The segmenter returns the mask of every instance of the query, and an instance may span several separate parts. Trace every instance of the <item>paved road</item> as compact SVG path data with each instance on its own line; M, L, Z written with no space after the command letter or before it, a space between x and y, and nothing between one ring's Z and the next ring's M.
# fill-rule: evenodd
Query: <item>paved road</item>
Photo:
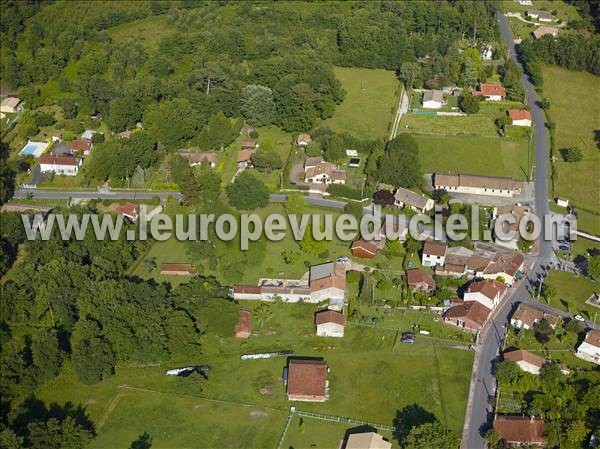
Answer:
M151 191L141 192L119 191L75 191L53 190L44 190L28 188L20 188L15 191L14 198L19 199L27 198L30 194L33 198L46 199L111 199L118 200L122 199L133 200L138 200L151 199L158 196L162 200L166 200L170 195L180 200L182 197L181 193L176 191Z
M507 330L508 317L516 302L533 302L530 292L531 286L543 272L543 267L555 259L551 243L540 239L539 254L526 279L511 289L508 299L499 306L481 334L471 385L462 443L461 447L467 449L482 449L486 447L483 433L491 425L493 418L493 410L489 400L490 396L494 394L496 384L492 371L494 361L499 353L502 342ZM534 87L524 74L522 81L527 93L527 102L530 106L533 118L536 147L536 164L534 190L535 194L534 211L540 217L548 213L548 156L547 135L543 112L537 104L537 98ZM500 13L498 17L503 37L509 49L510 56L516 59L516 52L507 21Z

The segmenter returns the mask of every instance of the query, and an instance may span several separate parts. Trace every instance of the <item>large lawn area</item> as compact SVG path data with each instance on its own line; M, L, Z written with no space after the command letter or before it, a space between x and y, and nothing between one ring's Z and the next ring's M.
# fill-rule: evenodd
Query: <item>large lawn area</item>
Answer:
M240 283L256 284L259 278L269 277L288 278L299 278L308 270L307 265L319 263L326 261L323 257L302 252L289 225L285 238L279 242L263 241L250 243L248 253L249 260L239 278L233 281ZM156 242L148 252L132 269L131 273L144 278L155 278L158 282L167 281L176 284L186 281L186 277L168 276L158 275L160 264L172 262L191 263L197 262L188 255L187 249L191 242L180 241L173 237L163 242ZM221 282L231 283L231 279L225 276L225 263L240 257L241 250L238 242L231 242L227 245L218 244L217 256L219 260L219 267L215 269L203 264L202 274L215 275ZM328 247L329 259L333 259L343 255L350 256L350 242L345 242L336 238L334 232L334 240L330 241ZM263 218L271 214L276 213L287 215L284 208L281 204L270 204L265 208L253 211ZM333 224L341 212L315 207L307 207L304 213L321 215L321 223L325 220L324 215L329 214L333 217ZM152 258L156 261L157 268L150 272L146 271L145 261ZM286 263L282 254L284 251L296 254L291 263Z
M447 171L495 176L508 176L517 179L526 179L530 161L528 157L529 149L528 139L506 140L498 138L455 136L442 137L438 136L415 135L419 148L421 164L425 172Z
M256 334L243 342L232 337L232 329L240 306L221 300L212 302L205 311L200 305L198 315L205 331L202 338L202 352L181 360L143 366L119 366L114 376L94 386L79 384L69 370L38 390L39 398L49 402L82 404L94 423L98 436L92 447L126 447L142 432L148 431L154 439L153 447L275 447L284 425L291 404L303 410L391 425L404 408L417 404L457 432L462 428L472 364L472 352L435 345L435 340L420 338L412 345L399 344L397 332L349 326L343 339L325 339L314 336L313 317L318 305L273 303L261 326L254 310L260 303L244 301L242 306L253 311L253 327ZM292 349L295 356L323 356L329 367L330 399L323 403L291 403L287 401L281 377L286 358L241 361L240 354L278 350ZM337 447L347 428L341 425L327 425L306 420L305 433L300 433L299 422L292 423L285 443L307 447L318 442L318 447ZM207 364L211 366L207 380L165 377L164 370L190 364Z
M346 92L346 96L342 104L337 107L333 117L324 121L319 125L328 127L337 132L346 132L365 139L385 139L389 133L389 127L398 103L401 86L393 72L379 69L347 68L337 67L335 71L336 76L341 82Z
M583 160L575 163L564 162L557 154L556 164L558 175L555 186L555 194L569 199L577 207L587 209L591 216L579 224L580 229L600 235L600 179L599 173L600 163L600 143L598 134L600 130L600 77L584 72L576 72L553 66L547 66L543 68L544 78L544 95L551 99L550 117L556 124L556 138L557 150L578 145L583 151Z
M572 273L561 271L551 271L546 281L554 287L556 291L556 297L551 305L562 309L574 314L581 314L592 320L594 313L600 313L600 309L584 303L594 292L600 290L600 284L584 277L576 276Z

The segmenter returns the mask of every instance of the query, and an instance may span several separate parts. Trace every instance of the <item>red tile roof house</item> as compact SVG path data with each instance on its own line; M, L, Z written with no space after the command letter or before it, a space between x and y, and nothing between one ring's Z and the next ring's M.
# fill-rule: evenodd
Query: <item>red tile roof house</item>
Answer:
M485 279L495 280L496 279L501 278L507 286L512 286L516 279L522 275L525 260L523 254L516 252L510 253L499 253L494 256L488 265L483 271L480 276Z
M426 293L432 293L436 286L436 283L432 276L424 269L412 269L406 271L407 284L410 289L414 291Z
M323 402L328 399L328 387L327 374L328 368L324 360L300 359L290 359L288 363L287 386L287 397L289 401Z
M453 325L469 331L476 332L480 331L486 323L488 318L491 313L491 309L476 301L469 301L453 304L443 315L443 319L446 324Z
M138 204L130 203L126 203L118 206L115 210L118 214L129 219L133 222L137 221L138 217L139 217L140 207Z
M217 164L217 152L200 152L190 151L186 149L180 149L178 153L187 160L190 166L193 167L199 165L206 160L210 168L215 168Z
M256 151L256 149L242 149L238 152L237 159L237 164L239 168L253 168L253 163L251 158L252 156Z
M509 351L504 353L503 356L505 360L513 361L524 371L538 376L543 365L547 363L546 359L530 352L522 349L516 349L518 350Z
M332 310L326 310L315 313L315 323L317 331L317 336L326 337L344 337L344 331L345 321L343 313Z
M430 267L438 265L443 266L445 263L445 258L447 247L445 243L427 240L424 244L422 254L422 265L425 266Z
M239 314L239 322L235 326L234 331L235 329L235 337L241 339L245 339L250 337L251 333L251 314L248 310L240 309Z
M76 176L80 167L82 164L82 159L72 156L64 156L44 155L39 158L40 170L43 173L53 172L57 174L69 176Z
M516 447L520 446L535 445L542 446L545 444L544 431L545 426L543 420L527 417L499 415L494 418L493 426L503 440L508 444Z
M576 356L584 360L595 363L600 365L600 331L592 329L588 331L584 340L577 348Z
M527 110L513 109L508 110L508 115L512 122L512 126L519 126L532 127L532 118L531 113Z
M508 289L506 285L496 280L484 280L482 281L477 281L470 284L464 296L464 301L477 301L479 302L488 308L494 310L507 293Z
M74 152L77 151L81 151L86 156L90 154L93 145L91 141L90 140L82 139L77 139L79 140L74 140L69 143L69 149Z
M167 263L163 263L160 267L160 274L163 275L186 276L190 276L195 274L195 267L191 264Z
M516 328L528 330L533 329L536 323L544 319L548 322L553 329L555 329L560 319L559 315L547 313L535 307L520 302L510 320L511 325Z
M501 84L497 83L482 83L480 86L480 90L473 92L473 96L482 96L487 101L504 101L506 94L505 88Z
M305 170L304 181L308 183L337 184L345 184L346 182L347 176L345 171L328 162L321 162L315 166L306 168Z

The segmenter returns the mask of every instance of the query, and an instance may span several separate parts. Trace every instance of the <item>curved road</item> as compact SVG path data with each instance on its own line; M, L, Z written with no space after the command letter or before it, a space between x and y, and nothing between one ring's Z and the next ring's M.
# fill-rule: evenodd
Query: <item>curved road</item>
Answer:
M483 434L491 425L493 418L493 400L496 384L492 371L494 361L500 352L500 347L506 334L510 313L517 302L533 302L530 285L544 275L544 268L553 258L552 243L540 239L538 256L528 273L528 277L511 288L506 299L494 313L480 336L480 342L475 360L461 447L465 449L484 449L486 445ZM536 156L534 212L540 217L548 213L548 139L543 112L537 104L537 97L534 87L524 74L521 80L527 92L527 103L530 107L534 124ZM506 18L501 14L497 14L503 36L512 58L517 59L515 47Z

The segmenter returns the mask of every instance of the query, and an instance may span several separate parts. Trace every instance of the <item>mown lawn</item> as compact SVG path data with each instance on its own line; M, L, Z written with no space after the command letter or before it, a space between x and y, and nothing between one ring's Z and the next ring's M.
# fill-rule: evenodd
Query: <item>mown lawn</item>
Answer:
M572 273L561 271L551 271L546 281L555 288L556 293L556 297L550 305L556 307L574 314L581 314L592 320L594 313L600 313L600 309L584 303L594 292L600 290L600 284L584 277L576 276Z
M529 147L527 139L507 140L497 138L449 136L447 137L435 136L415 135L419 148L420 159L423 170L427 172L447 171L495 176L507 176L522 180L527 178L528 168L529 163L528 158Z
M460 117L423 115L414 113L410 113L403 117L401 121L401 131L413 134L438 135L449 136L472 136L498 137L498 133L492 117L482 114L476 114Z
M393 72L379 69L347 68L335 67L335 75L341 82L343 87L346 92L346 96L342 104L337 107L333 117L321 122L319 126L324 126L338 132L346 132L365 139L386 139L389 132L389 126L395 113L399 98L401 85Z
M550 117L556 124L556 144L558 150L574 146L580 147L583 152L583 160L575 163L568 163L563 161L560 154L556 155L556 164L558 175L555 185L555 195L570 199L574 206L584 209L591 215L579 223L579 229L600 235L600 179L598 175L600 164L600 144L598 135L600 111L600 78L589 73L571 71L555 66L545 66L543 70L544 78L544 95L551 99Z
M400 131L415 134L450 136L500 137L494 121L498 118L506 115L508 109L513 108L522 108L522 103L507 101L505 102L481 102L479 113L471 114L464 116L440 116L423 114L411 113L406 114L402 119L400 125ZM451 96L447 96L448 101L456 102L456 98ZM419 102L417 108L421 107Z
M198 304L198 316L205 330L202 339L202 351L179 360L143 366L119 366L115 375L93 387L80 384L69 370L38 390L39 398L48 402L82 404L95 425L98 436L92 447L128 447L131 441L145 430L152 435L155 447L275 447L291 405L303 410L353 418L391 425L400 411L415 404L432 413L445 424L459 433L462 427L472 364L472 353L436 345L431 341L418 338L414 345L397 344L395 332L347 326L344 339L325 339L314 336L313 315L318 305L273 303L261 326L254 309L261 303L244 301L242 306L253 311L253 329L257 334L242 342L232 337L232 329L240 306L221 300L209 301L208 310ZM296 356L323 356L329 367L330 399L323 403L292 403L287 401L281 377L286 361L285 357L259 360L242 361L239 354L278 350L291 348ZM300 435L298 422L293 423L286 443L301 445L309 439L320 442L318 447L336 447L347 429L342 426L325 426L311 422L306 423L306 431ZM165 370L190 364L207 364L211 366L207 380L164 376Z

